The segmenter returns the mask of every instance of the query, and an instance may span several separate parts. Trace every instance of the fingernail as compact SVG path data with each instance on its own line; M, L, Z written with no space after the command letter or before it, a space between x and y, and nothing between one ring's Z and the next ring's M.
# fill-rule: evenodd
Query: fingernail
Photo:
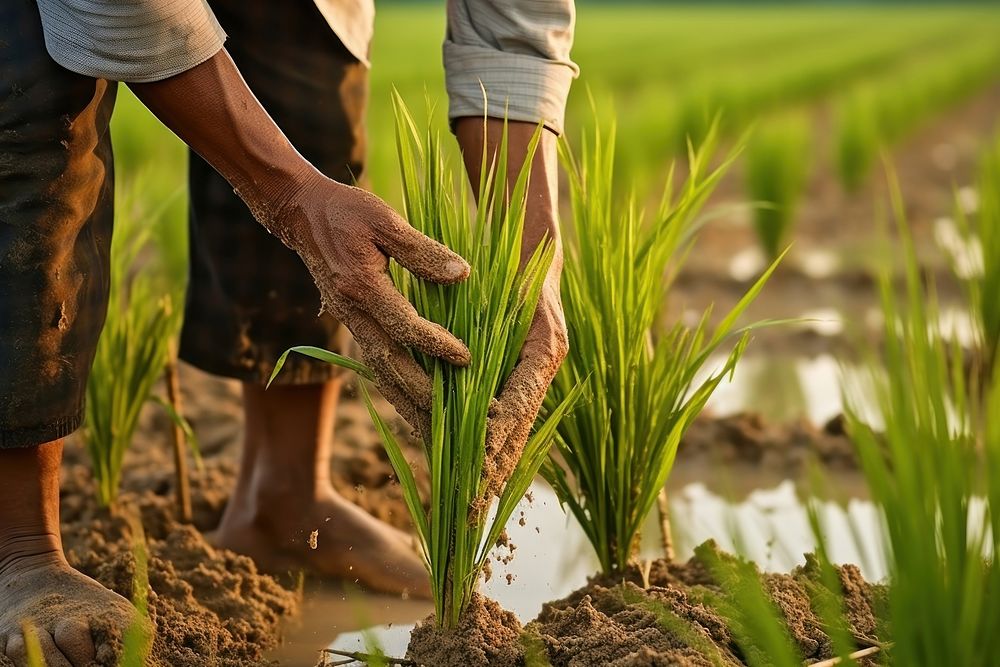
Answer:
M467 276L470 269L469 265L465 262L461 260L449 260L445 267L446 272L450 275L456 278L461 278Z

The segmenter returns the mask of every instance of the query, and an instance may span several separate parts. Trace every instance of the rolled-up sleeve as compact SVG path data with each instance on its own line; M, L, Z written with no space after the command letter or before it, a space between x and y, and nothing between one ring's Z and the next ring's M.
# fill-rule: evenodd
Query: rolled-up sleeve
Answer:
M135 83L158 81L183 72L209 59L223 47L225 34L205 0L38 0L47 50L54 60L69 70L92 77Z
M448 28L443 50L450 119L471 116L507 117L512 120L544 123L547 128L562 133L566 103L572 81L580 71L570 57L575 23L574 0L448 0ZM484 110L483 88L486 92L486 106Z

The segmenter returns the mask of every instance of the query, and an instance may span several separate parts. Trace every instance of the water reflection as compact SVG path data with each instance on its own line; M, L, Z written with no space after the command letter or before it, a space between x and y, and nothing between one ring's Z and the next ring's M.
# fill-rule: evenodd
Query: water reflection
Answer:
M769 421L780 422L806 416L815 424L823 424L843 411L841 392L841 366L831 355L821 355L813 358L797 358L750 356L741 361L731 379L718 387L707 405L714 415L723 416L748 411L758 412ZM706 365L706 370L697 381L720 367L724 360L719 358Z

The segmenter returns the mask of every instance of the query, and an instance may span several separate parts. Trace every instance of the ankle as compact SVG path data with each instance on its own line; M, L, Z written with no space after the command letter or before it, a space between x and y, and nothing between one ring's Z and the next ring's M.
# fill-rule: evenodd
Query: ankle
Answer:
M28 530L6 529L0 532L0 578L4 578L19 571L24 567L32 567L44 564L56 564L65 562L60 535L53 533Z

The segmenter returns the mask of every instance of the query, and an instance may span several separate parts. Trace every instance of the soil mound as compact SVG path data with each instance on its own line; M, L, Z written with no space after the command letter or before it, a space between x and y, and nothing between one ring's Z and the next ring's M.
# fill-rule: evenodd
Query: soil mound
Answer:
M137 538L136 519L140 520L148 550L149 614L156 631L150 665L154 667L193 667L211 664L226 667L264 665L263 653L278 644L279 619L297 609L297 596L269 576L258 573L252 560L229 551L212 547L197 528L175 521L171 501L151 492L122 494L117 513L101 510L94 504L86 469L75 466L69 470L64 485L62 536L69 564L130 600L134 597L136 566L134 547Z
M711 558L728 558L716 551L713 543L705 543L687 564L675 564L658 561L652 564L647 581L636 567L615 580L600 576L565 599L547 604L537 619L527 626L526 632L541 642L553 667L588 667L592 666L641 667L664 665L718 666L746 664L744 650L738 645L717 605L726 599L727 591L715 582L706 564ZM822 586L818 564L810 557L805 565L788 574L760 574L764 587L783 616L802 659L810 662L833 657L831 640L814 608L816 600L828 590ZM884 602L884 587L865 582L855 566L838 567L847 623L859 647L878 645L878 616Z
M477 593L454 631L446 631L435 627L433 617L427 618L413 630L406 657L422 665L441 667L517 667L524 664L524 650L520 639L522 631L521 624L514 614L501 608L496 602Z

